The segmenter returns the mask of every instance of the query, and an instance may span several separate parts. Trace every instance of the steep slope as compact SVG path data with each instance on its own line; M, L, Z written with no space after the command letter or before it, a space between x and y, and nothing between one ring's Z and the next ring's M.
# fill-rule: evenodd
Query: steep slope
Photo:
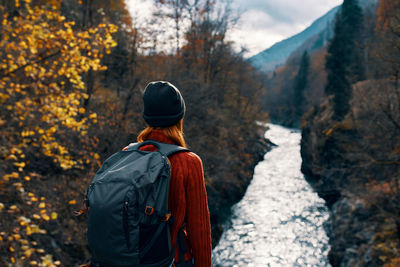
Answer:
M333 8L324 15L315 21L307 28L303 31L291 37L277 43L273 45L269 48L250 58L249 61L254 67L264 72L272 72L279 66L284 64L290 56L300 48L305 48L311 52L326 46L332 35L335 16L340 8L338 5L337 7ZM378 3L380 0L359 0L359 4L364 10ZM299 49L302 51L305 49Z
M289 38L275 44L269 48L250 58L249 60L252 65L258 69L265 72L269 72L274 70L278 66L284 64L290 55L299 47L310 38L314 37L323 31L328 29L334 19L336 14L339 9L339 6L332 9L323 16L315 21L307 28L303 31ZM320 43L322 47L329 36L326 36L325 41Z
M326 49L330 39L333 37L334 27L334 17L331 23L326 24L325 28L318 33L311 36L302 43L287 56L285 62L273 69L268 69L268 65L259 68L267 73L264 83L267 97L263 98L265 110L269 113L270 117L273 122L286 125L292 127L299 127L300 121L293 115L296 108L294 105L294 82L300 66L300 60L303 53L307 51L310 57L310 65L307 85L304 91L305 103L303 104L305 112L312 106L321 104L325 98L324 90L326 83L325 58L327 53ZM364 16L374 16L376 12L378 0L365 0L360 2L360 5L363 9ZM372 36L375 27L366 22L366 36ZM372 73L376 66L371 60L367 69ZM370 48L368 58L372 58L372 51ZM275 45L277 46L287 41L283 41Z

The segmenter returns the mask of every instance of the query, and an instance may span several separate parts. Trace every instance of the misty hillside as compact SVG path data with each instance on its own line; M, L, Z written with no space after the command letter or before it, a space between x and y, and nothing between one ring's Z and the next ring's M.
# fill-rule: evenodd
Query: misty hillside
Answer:
M311 52L325 46L327 44L333 33L333 22L340 6L337 6L315 21L307 28L303 31L295 35L277 43L265 50L249 58L249 62L256 68L265 72L270 72L274 70L279 66L285 63L291 54L300 48L303 47ZM378 2L380 0L361 0L359 2L361 7L364 9Z
M310 38L320 33L328 27L334 19L339 7L335 7L323 16L315 21L307 28L303 31L291 37L279 42L275 44L269 48L250 58L249 60L252 65L258 69L267 72L273 71L276 67L284 63L290 55L294 51Z

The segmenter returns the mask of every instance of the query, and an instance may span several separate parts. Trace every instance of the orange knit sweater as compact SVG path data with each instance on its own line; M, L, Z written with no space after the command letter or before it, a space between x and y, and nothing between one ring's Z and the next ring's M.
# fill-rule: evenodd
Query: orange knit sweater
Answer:
M168 157L171 163L171 176L169 194L169 208L175 220L171 228L171 240L172 246L175 245L178 231L184 222L186 222L186 237L189 253L185 255L185 261L193 257L195 262L196 267L211 267L211 241L210 220L201 159L195 154L191 152L179 152ZM153 130L147 139L158 141L164 143L174 144L174 142L167 137L159 130ZM146 145L139 149L147 151L155 151L157 148L151 145ZM178 247L175 256L175 262L180 261Z

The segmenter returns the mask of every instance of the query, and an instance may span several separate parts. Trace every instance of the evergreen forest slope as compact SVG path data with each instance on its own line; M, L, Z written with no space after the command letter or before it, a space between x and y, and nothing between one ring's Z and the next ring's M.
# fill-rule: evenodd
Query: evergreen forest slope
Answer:
M399 44L400 6L398 1L384 0L366 6L364 1L345 0L335 20L333 35L327 46L315 51L308 50L306 46L291 57L284 66L280 67L271 75L266 85L282 101L274 107L281 107L278 113L270 114L274 119L290 125L296 125L302 128L302 170L309 182L321 197L325 199L330 211L330 220L328 231L331 248L328 259L333 266L400 266L399 236L400 230L399 195L400 155L399 151L400 121L400 90L399 83L400 55Z

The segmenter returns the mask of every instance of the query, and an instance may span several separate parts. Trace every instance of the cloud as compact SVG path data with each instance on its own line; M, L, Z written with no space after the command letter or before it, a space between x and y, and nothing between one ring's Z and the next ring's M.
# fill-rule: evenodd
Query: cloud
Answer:
M342 0L278 0L280 1L272 0L235 0L235 5L240 9L245 11L252 10L257 10L262 11L281 23L289 24L298 23L304 23L313 20L322 15L326 12L331 8L337 5L341 4Z
M285 35L280 34L267 29L260 29L249 31L245 29L238 29L229 33L229 38L232 40L236 40L234 46L239 52L243 48L248 49L244 56L250 56L269 47L270 45L279 41L285 38Z
M298 33L303 30L315 20L326 13L332 8L342 3L342 0L278 0L234 0L233 7L239 10L241 17L234 29L230 31L229 36L235 42L237 48L244 46L248 48L248 52L245 56L250 56L267 48L275 43Z
M295 30L299 29L298 25L301 25L298 23L286 23L288 22L283 23L279 22L276 18L272 16L268 13L264 11L251 9L244 13L239 21L238 25L240 28L244 28L250 31L268 30L271 30L279 33L285 35L292 33Z
M137 23L143 23L143 21L145 21L150 18L154 10L154 5L151 1L145 0L126 0L128 9L132 17L134 24Z

